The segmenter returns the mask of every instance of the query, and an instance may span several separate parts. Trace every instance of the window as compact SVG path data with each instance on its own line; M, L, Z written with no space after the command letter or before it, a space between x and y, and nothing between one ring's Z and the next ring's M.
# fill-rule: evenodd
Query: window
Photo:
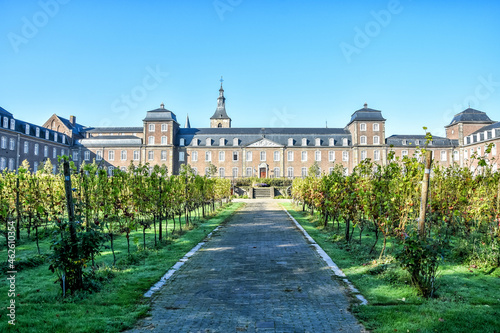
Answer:
M342 141L342 145L344 146L348 146L348 139L347 138L343 138Z
M149 132L154 132L155 130L155 124L149 124Z
M136 150L134 151L133 152L133 159L135 160L139 160L140 158L140 152Z
M288 146L293 146L293 138L288 138Z
M40 135L40 128L37 127L35 131L36 133L36 137L39 137Z
M362 150L360 153L360 157L361 161L365 160L367 158L367 154L366 150Z
M306 138L302 138L302 146L307 146L307 139Z
M260 154L260 161L266 161L266 153L265 151L261 151Z
M307 169L306 167L302 167L301 170L301 176L303 177L307 177Z
M293 151L288 151L287 154L287 159L288 161L292 161L294 160L294 156Z
M373 155L374 155L374 159L375 161L379 161L380 159L380 151L378 150L374 150Z
M225 168L221 167L219 169L219 177L221 178L225 178Z
M301 154L301 161L307 161L307 151L302 151Z
M193 151L191 155L191 159L193 162L197 162L198 160L198 153L197 151Z
M6 169L7 165L6 165L7 163L5 158L3 157L1 157L0 160L0 171L4 171Z
M11 158L9 160L9 165L8 167L10 171L13 171L15 169L14 164L14 160L15 159ZM53 166L56 167L56 165Z
M246 161L252 161L252 152L248 151L246 153Z
M453 153L453 160L455 161L459 161L459 152L456 150L454 150Z
M198 171L196 167L193 167L192 170L194 175L198 175Z
M402 150L401 155L403 157L408 156L408 150Z
M206 141L206 146L211 146L211 138L207 138Z
M166 145L167 143L167 138L166 136L162 136L161 139L161 143L162 145ZM184 138L180 138L180 146L184 146Z
M360 131L366 131L366 126L367 128L366 123L361 123L360 126Z
M246 177L252 177L252 169L251 167L247 167L246 170Z
M493 156L496 156L497 152L496 146L497 145L493 144L491 152Z
M184 162L185 160L185 152L179 152L179 161ZM162 155L162 160L166 160L166 153L166 151L162 151ZM164 159L163 157L165 157ZM163 155L165 155L165 156L164 156Z
M108 175L110 176L114 175L113 174L114 167L112 166L108 166Z
M160 154L160 157L162 161L168 160L167 159L167 151L163 150L162 150ZM179 155L179 160L181 161L184 161L184 153L180 152ZM181 156L182 156L182 160L181 160Z
M150 160L150 161L154 160L154 151L148 151L148 160Z
M205 169L205 175L209 176L209 169L207 166Z
M329 138L329 146L334 146L335 141L334 140L333 138Z
M33 171L36 172L38 171L38 162L34 162L34 166Z
M209 151L205 152L205 161L211 161L211 153L212 152Z
M441 161L447 161L447 152L444 150L442 150L441 153Z
M10 128L11 130L15 130L15 121L16 120L12 119L10 121Z
M154 145L155 142L154 137L155 136L149 136L148 139L148 144L150 145Z
M193 147L194 146L198 146L198 139L193 139L192 142Z
M373 144L379 145L378 144L380 143L380 139L379 136L374 136L373 139Z
M239 142L239 139L238 138L234 138L233 141L233 146L238 146Z
M478 147L477 150L477 155L480 156L481 156L481 147Z
M108 153L108 160L110 161L114 161L114 155L115 157L114 150L109 150Z
M57 142L58 137L58 133L54 133L54 142Z
M349 160L349 155L348 151L343 151L342 154L342 161L346 162L347 161Z
M1 148L3 149L7 149L7 138L4 136L2 136L1 139Z
M321 144L321 139L320 138L316 138L315 140L315 144L316 146L320 146Z
M238 151L233 151L233 161L238 161L239 157L239 155Z
M219 151L219 161L225 161L225 152L223 151Z
M49 140L49 137L50 133L47 129L45 132L45 139L48 140Z
M280 161L280 151L274 151L274 161Z
M464 159L468 159L468 152L465 148L464 153Z
M220 138L219 141L219 146L225 146L225 139L224 138Z
M8 119L9 118L5 117L3 119L3 126L4 128L8 128Z
M293 178L294 176L293 167L288 167L287 170L287 177L289 178Z
M15 141L12 137L9 141L9 146L10 150L14 150L15 148Z
M97 150L96 153L96 160L98 161L102 160L102 152L101 150Z
M161 124L161 131L164 132L168 131L168 125L166 124Z
M65 141L66 137L65 135L60 136L62 137L62 143L65 144L65 143L66 139Z
M374 123L373 126L373 131L379 131L379 124L378 123Z
M39 144L35 144L34 147L34 153L37 157L39 153Z
M420 145L420 140L416 139L418 140L415 140L415 144L416 146Z
M402 139L402 145L407 145L407 140L406 139Z
M66 156L66 154L64 149L61 149L61 156Z
M275 167L274 170L274 176L275 178L279 178L280 176L280 169L279 167Z
M321 152L319 151L315 151L315 161L321 161Z
M239 168L236 167L232 168L232 176L233 178L237 178L238 176L238 169Z
M30 126L31 125L27 124L25 126L25 134L28 135L30 134Z
M29 150L29 144L26 140L24 143L24 153L27 154L28 154Z
M84 159L85 161L89 161L90 159L90 151L85 151L84 154Z
M120 157L122 161L127 160L127 150L121 150L121 152Z
M77 161L79 160L78 151L73 151L72 157L73 161Z
M331 162L335 161L335 151L329 151L328 154L329 161Z
M433 145L433 140L430 140L429 143L429 145Z
M360 136L360 144L367 144L367 137L365 136Z

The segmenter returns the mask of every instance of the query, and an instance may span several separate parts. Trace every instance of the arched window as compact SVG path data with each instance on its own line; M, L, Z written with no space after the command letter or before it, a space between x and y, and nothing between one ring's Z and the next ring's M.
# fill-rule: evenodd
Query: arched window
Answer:
M218 128L222 128L222 123L219 123L218 126Z

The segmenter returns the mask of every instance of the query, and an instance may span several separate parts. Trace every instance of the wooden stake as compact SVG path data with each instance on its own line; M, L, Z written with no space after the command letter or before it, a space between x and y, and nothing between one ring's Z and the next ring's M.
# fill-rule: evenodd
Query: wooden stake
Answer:
M421 239L425 239L425 219L427 206L428 192L430 177L432 158L432 151L427 151L425 155L425 167L423 180L422 184L421 199L420 212L418 226L418 232Z

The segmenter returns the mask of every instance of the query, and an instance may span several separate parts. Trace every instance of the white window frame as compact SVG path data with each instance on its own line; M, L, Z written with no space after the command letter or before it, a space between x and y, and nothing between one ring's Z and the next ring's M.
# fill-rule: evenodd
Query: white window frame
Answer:
M48 140L49 140L50 133L49 130L45 130L45 139Z
M198 151L193 151L191 154L191 159L193 162L197 162L198 160Z
M274 177L276 178L280 178L280 169L279 167L275 167L274 170Z
M9 123L9 119L7 117L3 117L3 126L4 128L8 128Z
M40 136L40 128L38 127L37 126L35 131L36 133L35 132L37 138L38 137Z
M367 144L367 136L363 135L361 136L360 137L360 144L365 145Z
M239 139L237 138L233 138L233 146L238 146L239 144Z
M15 140L12 138L10 138L9 143L9 149L11 150L15 150Z
M288 167L287 170L287 177L289 178L293 178L294 176L294 168L292 167Z
M253 155L251 151L247 151L246 154L246 161L248 161L248 162L252 161L252 156L253 158L252 154Z
M10 128L11 130L15 130L15 119L11 119L10 122Z
M447 151L445 150L441 150L440 155L440 160L443 161L447 161Z
M294 160L294 152L292 151L288 151L287 154L287 161L291 162L292 161Z
M375 132L380 131L380 128L379 123L373 123L373 131Z
M164 132L168 131L168 125L166 124L161 124L161 131Z
M251 167L247 167L245 171L246 178L247 177L252 177L253 175L253 168Z
M348 139L347 138L343 138L342 141L342 145L344 146L348 146Z
M317 162L321 161L321 151L317 150L316 152L315 150L315 161L319 161Z
M211 160L211 151L206 151L205 154L205 161L207 162L211 162L212 158Z
M58 140L58 134L56 131L54 134L54 142L57 142Z
M78 151L73 151L72 156L72 160L74 161L78 161L79 156L78 155Z
M321 139L320 138L316 138L315 141L315 145L317 146L321 146Z
M85 151L84 154L84 159L85 161L89 161L90 159L90 151Z
M102 150L97 150L96 153L96 161L98 161L102 160Z
M148 152L148 159L149 161L153 161L154 159L154 151L150 150Z
M127 150L121 150L120 157L122 161L128 160L127 159Z
M307 146L307 138L302 138L302 146Z
M25 134L28 135L30 134L30 126L31 125L27 124L25 126Z
M232 156L232 160L234 161L238 161L239 159L239 152L237 151L233 151Z
M376 135L374 136L373 137L373 144L376 145L380 144L380 137Z
M266 161L266 153L265 151L261 151L259 155L260 155L260 161Z
M401 153L401 157L408 156L408 150L402 150Z
M225 138L220 138L219 141L219 146L225 146Z
M307 160L307 151L301 151L301 160L302 162L306 162Z
M148 145L153 145L155 144L155 140L154 136L149 136L148 139Z
M28 154L29 152L29 144L26 140L24 143L24 150L23 148L24 154Z
M335 160L335 151L331 150L333 151L329 151L328 154L329 162L334 162Z
M380 159L380 151L378 150L374 150L373 154L374 158L374 161L379 161Z
M301 170L301 177L307 177L307 169L306 167L302 167Z
M219 158L219 162L224 162L225 160L225 151L219 151L218 158Z
M347 151L343 151L342 154L342 161L345 162L349 161L349 152Z
M366 159L367 157L367 151L365 150L361 150L360 153L360 160L362 161Z
M329 138L329 146L334 146L334 142L335 144L334 138Z
M233 178L237 178L238 176L238 169L237 167L233 167L232 170L232 176Z
M1 149L7 149L7 138L6 136L2 136L1 139Z
M360 131L366 131L367 129L366 123L360 123Z
M140 151L136 150L134 150L133 153L133 160L137 161L140 160Z
M288 138L288 146L293 146L293 138Z
M211 146L211 138L206 138L206 146Z
M274 161L280 161L280 151L274 151L273 156Z
M149 124L148 129L149 132L155 132L155 124Z
M192 142L192 146L198 146L198 139L193 139Z
M219 167L219 178L225 178L225 168L223 167Z
M37 143L35 143L34 148L34 153L37 157L39 154L39 144Z
M162 145L166 145L168 144L167 137L168 136L161 136L161 143ZM180 138L180 146L184 146L184 138Z
M114 161L115 154L114 150L108 150L108 160L110 161Z
M183 151L179 152L179 160L180 162L184 162L185 160L185 152L181 152ZM166 160L166 151L162 151L162 156L164 152L165 154L165 159L163 159L161 160Z

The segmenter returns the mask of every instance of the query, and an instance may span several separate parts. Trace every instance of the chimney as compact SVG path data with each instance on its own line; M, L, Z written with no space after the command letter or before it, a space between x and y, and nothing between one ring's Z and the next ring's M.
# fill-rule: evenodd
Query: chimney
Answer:
M75 126L76 122L76 117L72 115L70 115L70 119L69 120L72 125Z

